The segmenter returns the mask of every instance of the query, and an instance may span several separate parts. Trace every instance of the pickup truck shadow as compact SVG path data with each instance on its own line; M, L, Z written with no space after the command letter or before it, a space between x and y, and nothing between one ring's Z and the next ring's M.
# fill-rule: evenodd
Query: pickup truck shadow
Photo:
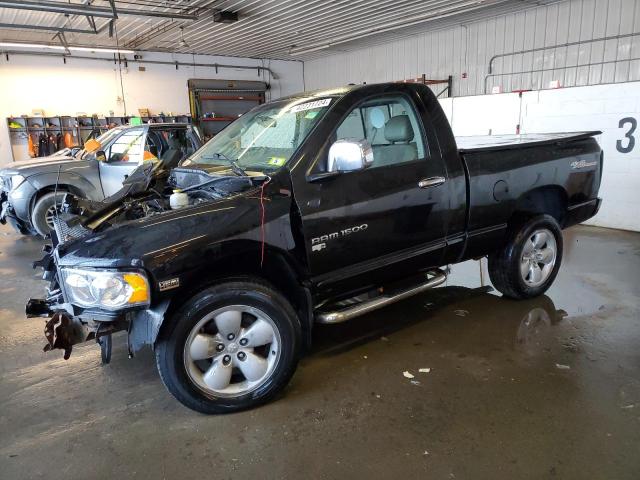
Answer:
M456 337L452 341L459 344L458 339L465 335L466 325L476 324L475 335L480 322L483 335L491 342L512 342L517 350L524 351L539 348L539 342L549 334L548 330L568 314L562 310L557 310L552 300L547 295L523 301L512 300L489 293L492 287L472 288L452 286L438 288L342 324L316 326L314 330L314 342L308 357L333 356L372 342L388 340L387 336L417 327L425 338L433 336L449 338L452 334ZM452 321L456 322L455 333L445 331Z

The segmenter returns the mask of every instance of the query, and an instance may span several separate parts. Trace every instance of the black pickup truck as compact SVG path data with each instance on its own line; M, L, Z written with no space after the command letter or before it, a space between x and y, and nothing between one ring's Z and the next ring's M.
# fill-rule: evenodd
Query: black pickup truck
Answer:
M437 99L425 85L395 83L360 86L300 94L262 105L242 116L171 172L163 188L140 188L140 195L123 195L113 206L81 216L71 232L57 232L40 265L50 283L46 299L28 301L27 315L48 317L45 332L49 343L44 349L61 348L69 356L73 344L94 339L102 346L103 361L110 357L111 333L125 330L131 355L146 344L154 347L159 372L168 390L185 406L204 413L232 412L269 401L287 384L312 336L314 323L338 323L444 283L446 276L442 266L487 256L492 284L505 296L520 299L542 294L554 280L562 261L562 229L592 217L598 211L603 155L593 136L600 132L468 138L457 142Z

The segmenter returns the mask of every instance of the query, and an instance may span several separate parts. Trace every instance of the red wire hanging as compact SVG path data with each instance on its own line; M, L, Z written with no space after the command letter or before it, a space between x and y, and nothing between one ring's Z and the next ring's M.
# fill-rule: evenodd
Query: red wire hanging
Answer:
M266 179L261 186L260 195L261 217L261 260L260 264L262 268L264 262L265 250L265 218L264 195L264 190L265 186L269 183L270 179Z

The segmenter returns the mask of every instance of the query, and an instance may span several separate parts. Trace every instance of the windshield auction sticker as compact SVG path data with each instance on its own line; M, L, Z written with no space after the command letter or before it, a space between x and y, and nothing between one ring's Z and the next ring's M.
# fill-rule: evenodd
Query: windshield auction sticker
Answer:
M295 113L312 109L325 107L329 105L332 99L327 97L326 99L322 99L318 100L297 105L291 108L291 112Z

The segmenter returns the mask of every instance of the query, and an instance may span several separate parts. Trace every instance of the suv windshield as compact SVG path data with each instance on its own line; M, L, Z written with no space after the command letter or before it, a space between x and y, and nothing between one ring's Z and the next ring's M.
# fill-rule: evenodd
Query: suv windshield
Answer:
M95 140L100 143L101 147L104 148L118 135L122 132L125 127L117 127L109 130L97 137ZM83 148L77 152L75 156L80 159L84 158L87 153L90 153L84 148Z
M330 97L322 98L307 97L286 101L274 102L258 107L243 115L217 135L193 155L183 162L183 166L199 164L230 166L235 171L245 170L272 171L284 166L325 113L334 99Z

